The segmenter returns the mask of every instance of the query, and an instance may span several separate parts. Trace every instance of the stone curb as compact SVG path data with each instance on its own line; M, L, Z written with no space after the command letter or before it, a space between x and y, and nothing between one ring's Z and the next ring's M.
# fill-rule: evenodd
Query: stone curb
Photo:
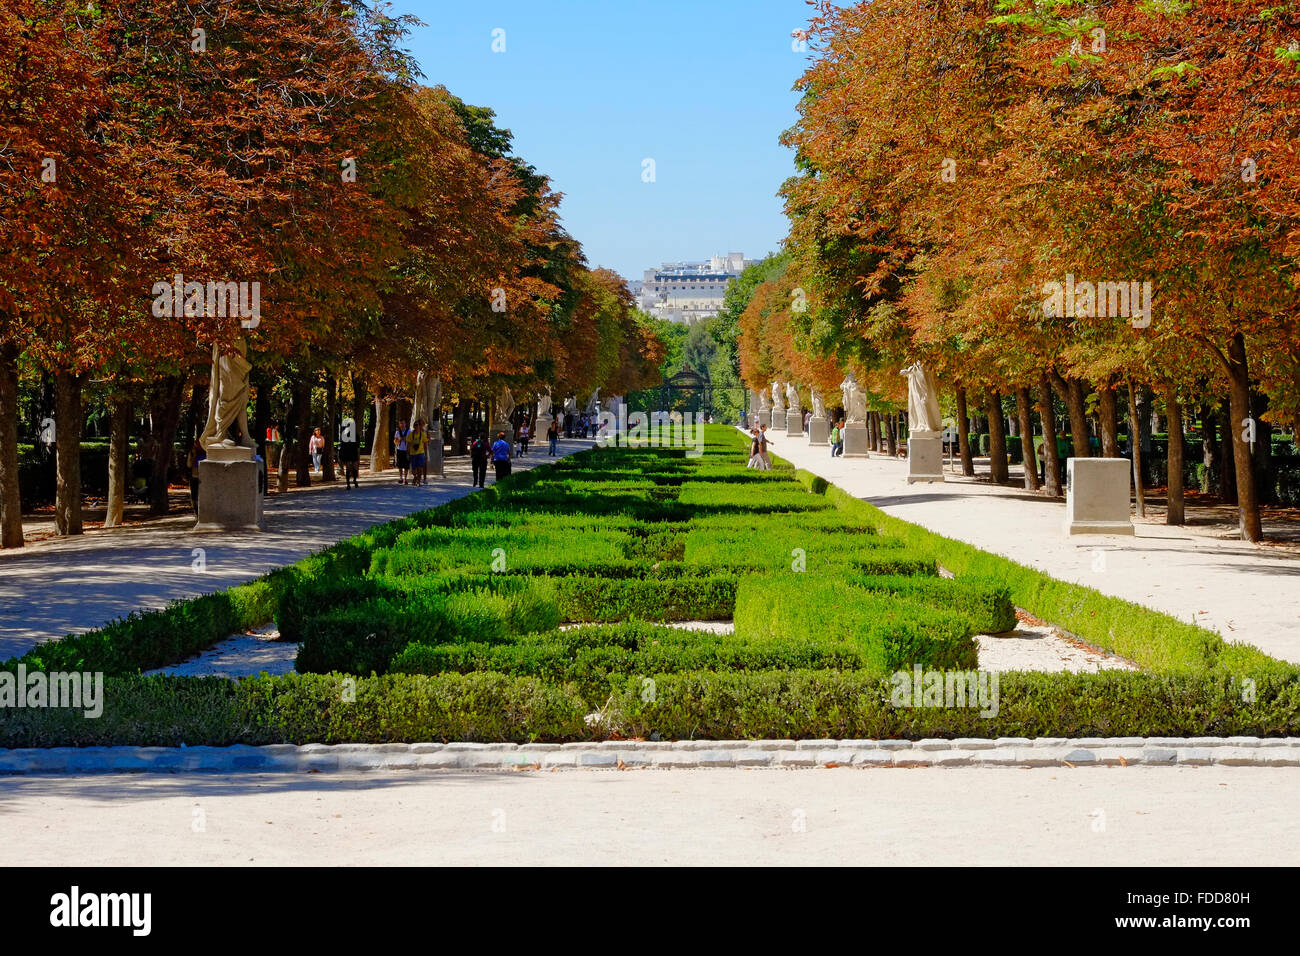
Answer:
M230 746L226 747L112 747L0 749L0 775L55 773L71 774L156 772L231 773L451 769L484 771L574 769L783 767L812 768L832 766L959 767L1218 766L1300 766L1300 738L1145 738L1038 738L885 740L623 741L555 744L453 743Z

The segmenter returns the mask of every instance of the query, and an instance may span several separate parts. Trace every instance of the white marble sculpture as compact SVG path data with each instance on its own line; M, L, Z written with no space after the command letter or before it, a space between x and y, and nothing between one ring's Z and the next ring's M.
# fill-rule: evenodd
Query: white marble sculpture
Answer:
M551 390L549 386L543 391L538 393L538 406L537 417L540 419L544 417L547 418L551 417L552 404Z
M764 389L758 393L759 405L758 410L760 413L770 411L772 406L768 391Z
M826 412L824 404L824 398L819 390L815 388L810 389L812 409L812 415L814 419L826 419Z
M908 380L908 400L909 426L911 434L938 434L942 429L942 423L938 397L938 385L933 372L918 361L901 372Z
M236 342L234 351L224 351L214 343L212 363L208 418L199 442L210 457L230 459L237 458L252 458L256 446L250 437L247 419L247 405L249 398L249 375L251 364L247 358L247 346L242 338ZM229 434L233 425L239 433L239 440L234 440Z
M586 414L593 416L598 413L600 388L598 387L593 392L588 402L586 409Z
M784 420L784 416L786 412L784 401L784 394L779 381L773 381L771 384L771 390L773 398L772 411L772 421Z
M786 383L786 397L788 410L792 412L798 412L801 408L801 402L796 385L793 381Z
M840 386L845 414L845 425L865 424L867 414L866 410L865 397L856 379L854 373L849 371Z
M506 422L510 421L516 407L510 387L504 387L497 399L496 417L498 422Z

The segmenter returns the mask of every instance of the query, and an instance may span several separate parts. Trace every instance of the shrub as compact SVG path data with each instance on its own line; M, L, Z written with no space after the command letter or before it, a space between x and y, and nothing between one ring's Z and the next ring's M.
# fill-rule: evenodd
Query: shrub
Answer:
M740 586L735 605L736 633L750 640L801 641L812 635L820 640L857 642L862 649L865 667L885 672L918 664L934 668L974 668L978 663L973 621L966 616L901 599L867 592L842 581L818 575L791 575L747 578Z
M557 582L560 612L566 620L578 622L617 621L635 617L644 620L705 620L730 618L735 604L736 578L732 576L655 579L608 579L576 577L561 578Z

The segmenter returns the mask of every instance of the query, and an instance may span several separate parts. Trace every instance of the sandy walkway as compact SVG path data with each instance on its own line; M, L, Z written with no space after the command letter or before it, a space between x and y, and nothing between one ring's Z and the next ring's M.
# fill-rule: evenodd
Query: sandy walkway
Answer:
M1066 536L1062 530L1065 502L949 473L944 483L907 485L907 462L878 456L867 459L830 458L828 449L810 447L805 438L787 438L777 431L772 448L775 454L832 482L894 516L1037 568L1059 579L1075 582L1200 624L1230 640L1249 643L1276 657L1300 663L1300 553L1291 545L1256 546L1233 538L1231 530L1219 525L1200 528L1137 522L1135 536Z
M61 776L6 778L0 804L6 827L23 838L0 842L0 866L59 863L67 865L385 865L490 864L729 865L802 864L903 865L1300 865L1300 845L1294 811L1300 768L852 769L807 770L743 769L480 773L449 771L355 774ZM1213 821L1210 830L1188 821Z

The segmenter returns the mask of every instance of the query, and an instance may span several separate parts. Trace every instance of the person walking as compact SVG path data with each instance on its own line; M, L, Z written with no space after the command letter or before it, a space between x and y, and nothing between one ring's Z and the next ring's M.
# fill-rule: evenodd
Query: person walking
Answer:
M425 430L423 420L417 420L408 436L408 447L412 476L412 484L422 486L426 483L427 465L428 434Z
M399 420L397 428L394 432L393 439L395 458L399 473L399 484L406 484L408 471L410 466L408 440L410 430L406 420Z
M495 480L499 482L503 478L511 474L510 443L506 440L505 432L498 432L496 441L492 445L491 451L495 474Z
M750 432L751 440L751 452L747 467L758 469L762 467L761 448L760 433L758 428L751 428Z
M841 418L836 424L832 434L832 457L839 457L843 455L844 441L844 433L845 423Z
M309 440L309 451L313 464L313 470L316 475L321 475L323 451L325 440L320 427L316 427L312 435Z
M359 461L359 443L355 438L355 427L351 419L344 419L344 435L353 435L353 440L347 441L340 441L338 447L338 460L342 468L345 479L345 488L359 487L358 475ZM353 428L349 429L350 424Z
M550 456L556 456L557 452L557 445L559 430L556 420L552 419L546 434L547 436Z
M768 425L760 426L759 441L759 446L760 466L761 470L771 470L772 466L768 452L768 447L770 443L767 432Z
M490 450L490 446L485 432L481 432L476 435L471 445L470 452L472 471L471 486L484 487L486 473Z
M527 455L528 446L531 434L529 425L526 421L520 425L517 435L520 447L520 456Z

